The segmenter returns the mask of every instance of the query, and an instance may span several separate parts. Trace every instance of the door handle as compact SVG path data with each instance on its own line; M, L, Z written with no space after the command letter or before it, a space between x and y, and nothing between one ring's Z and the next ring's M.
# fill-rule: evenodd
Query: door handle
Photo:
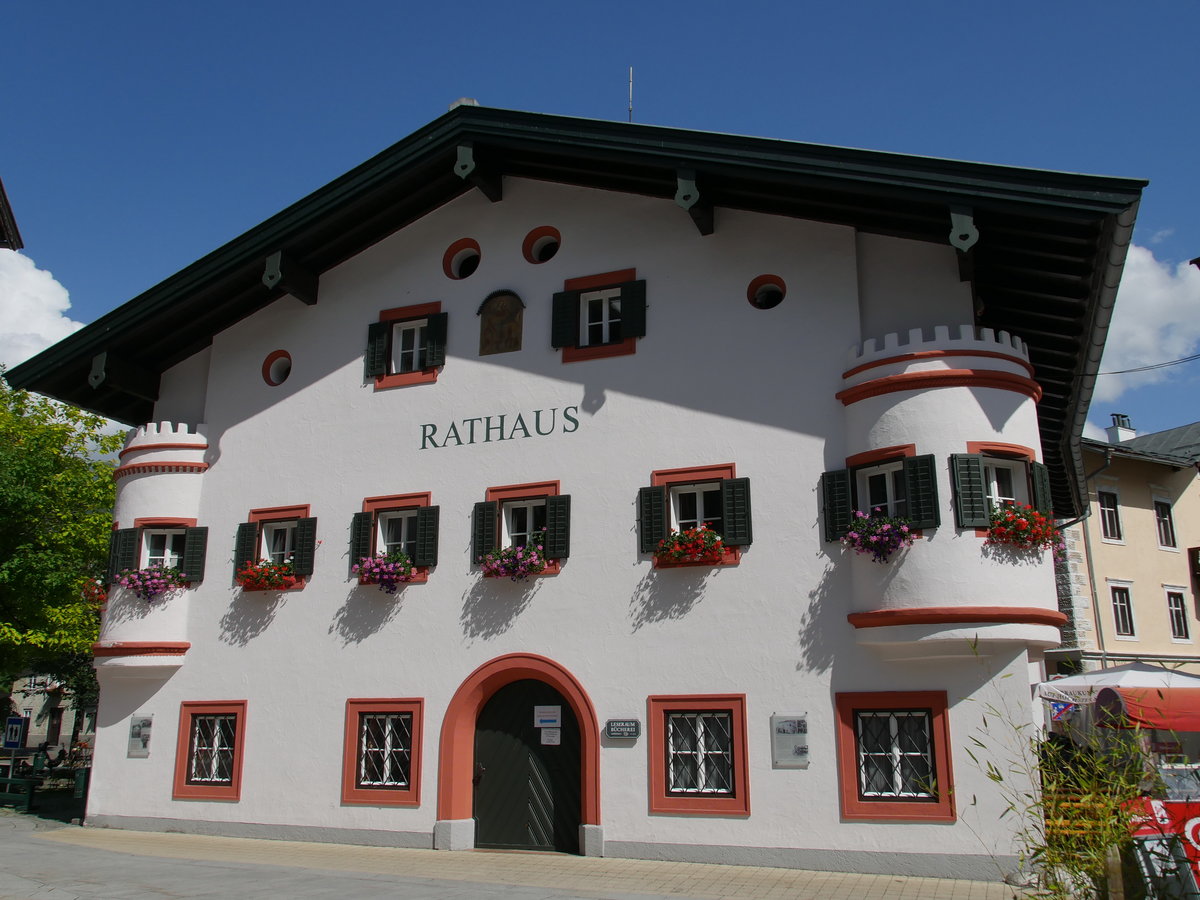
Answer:
M475 772L472 780L473 786L478 786L484 774L487 770L482 764L476 763L475 768Z

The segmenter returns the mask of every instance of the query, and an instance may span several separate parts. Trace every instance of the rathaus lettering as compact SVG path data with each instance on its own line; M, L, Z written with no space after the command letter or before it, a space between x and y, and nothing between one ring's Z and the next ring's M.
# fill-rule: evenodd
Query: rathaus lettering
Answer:
M504 414L469 418L452 422L442 431L436 423L421 424L421 449L456 446L550 435L558 431L565 434L572 433L579 429L578 406L569 406L561 409L535 410L531 414L519 413L513 416Z

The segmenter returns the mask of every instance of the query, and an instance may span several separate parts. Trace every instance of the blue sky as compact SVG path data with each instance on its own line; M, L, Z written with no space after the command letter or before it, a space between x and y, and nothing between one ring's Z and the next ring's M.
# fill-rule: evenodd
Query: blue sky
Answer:
M20 256L0 250L0 362L12 363L115 307L440 115L459 96L475 97L484 105L604 119L627 118L627 67L635 67L634 119L639 122L1014 165L1149 178L1103 370L1125 369L1200 353L1200 271L1185 262L1200 255L1200 112L1196 109L1200 4L1192 2L951 4L942 2L816 4L676 2L539 3L253 2L75 4L48 0L6 6L0 38L6 81L0 116L0 171L26 245ZM1104 426L1111 411L1127 412L1141 433L1199 420L1200 360L1139 376L1104 376L1090 420Z

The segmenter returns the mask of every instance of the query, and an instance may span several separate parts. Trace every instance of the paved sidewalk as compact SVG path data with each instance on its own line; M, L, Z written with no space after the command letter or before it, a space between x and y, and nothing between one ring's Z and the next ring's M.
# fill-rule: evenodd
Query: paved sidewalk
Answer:
M815 872L786 869L591 858L554 854L447 852L70 827L0 811L0 899L12 900L144 900L155 898L290 898L298 900L401 898L408 900L663 900L735 898L809 900L1012 900L1013 889L1002 884L957 880Z

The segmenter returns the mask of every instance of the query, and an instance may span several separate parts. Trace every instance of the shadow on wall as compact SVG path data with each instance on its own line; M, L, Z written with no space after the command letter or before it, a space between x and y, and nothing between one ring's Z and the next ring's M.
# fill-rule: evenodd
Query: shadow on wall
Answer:
M134 714L142 710L149 700L156 695L166 682L178 670L172 669L162 677L105 679L97 717L98 727L105 728L126 722Z
M237 590L234 594L228 609L220 620L221 630L220 639L224 642L235 646L244 647L253 639L262 634L273 620L284 599L283 593L270 591L248 592Z
M472 586L463 596L463 606L460 619L464 635L471 640L488 640L507 632L530 603L541 586L541 578L535 577L522 582L514 582L509 579L497 578L486 578L480 575Z
M406 587L401 587L395 594L388 594L375 585L355 585L347 595L344 603L336 612L328 630L328 634L337 634L342 640L342 646L360 643L381 630L395 618L402 604L402 600Z
M115 603L110 600L105 615L106 626L110 627L114 625L146 618L151 613L151 606L160 606L166 604L176 595L182 593L182 589L177 589L166 593L149 602L143 600L127 589L123 591L120 601Z
M808 594L809 604L801 618L798 636L800 657L795 670L802 672L823 672L829 670L833 664L837 636L849 627L846 618L848 611L846 603L848 574L847 567L839 567L834 559L828 559L817 586Z
M669 620L681 619L689 613L703 597L707 580L721 573L719 568L701 567L683 567L661 570L653 568L644 576L636 587L630 602L630 615L634 633L648 625Z

